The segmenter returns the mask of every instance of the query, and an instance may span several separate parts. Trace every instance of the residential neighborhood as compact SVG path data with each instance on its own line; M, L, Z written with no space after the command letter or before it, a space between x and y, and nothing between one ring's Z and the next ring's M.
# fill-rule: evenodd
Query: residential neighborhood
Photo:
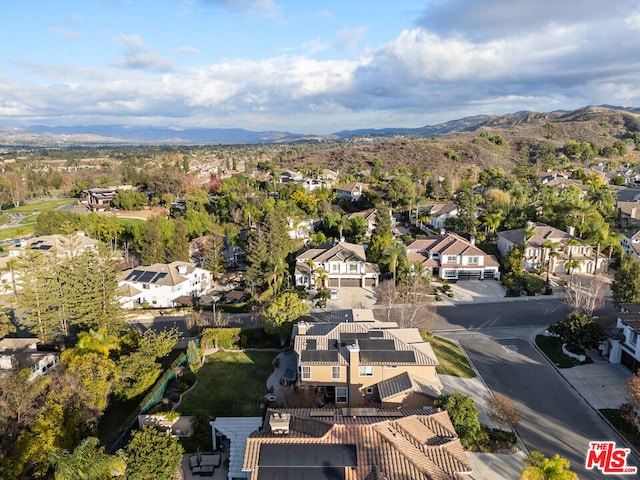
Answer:
M181 155L152 150L167 162L160 167L142 161L129 177L107 182L121 187L89 186L52 200L31 195L12 208L9 195L0 215L10 218L0 232L9 232L0 257L0 422L8 433L1 444L0 476L8 478L54 478L63 461L87 449L106 460L126 462L130 470L149 445L163 454L139 463L154 462L177 478L424 478L493 480L518 477L536 455L567 458L572 470L589 479L585 460L591 440L612 438L629 451L626 466L640 465L636 447L621 425L637 425L636 372L639 367L640 262L629 196L640 196L632 185L613 189L614 169L584 169L570 148L558 148L555 159L563 166L543 172L530 163L511 173L499 167L467 170L452 186L448 174L401 171L372 159L356 172L315 167L279 169L265 157L253 164L232 148ZM61 415L69 417L68 430L40 427L58 423ZM564 438L588 429L569 446ZM51 445L42 455L34 445Z

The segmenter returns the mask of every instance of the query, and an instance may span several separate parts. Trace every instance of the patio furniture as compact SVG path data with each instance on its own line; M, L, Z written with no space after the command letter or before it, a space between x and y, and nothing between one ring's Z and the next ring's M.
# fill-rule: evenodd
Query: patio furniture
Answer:
M213 476L215 468L220 466L221 460L221 454L217 453L211 454L194 454L189 457L189 462L191 473L195 475L206 476Z

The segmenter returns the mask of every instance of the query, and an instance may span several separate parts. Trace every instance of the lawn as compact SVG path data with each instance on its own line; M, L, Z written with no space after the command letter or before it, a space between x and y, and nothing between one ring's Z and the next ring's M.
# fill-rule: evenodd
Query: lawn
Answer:
M422 334L424 340L430 343L440 364L436 367L437 374L456 376L463 378L472 378L477 376L464 354L458 346L452 342L443 338L428 334Z
M581 362L564 354L562 351L562 344L560 339L555 337L547 337L543 335L538 335L535 340L537 345L547 357L552 362L559 368L568 368L592 362L587 358L586 362Z
M25 237L31 235L35 232L35 223L31 224L23 225L18 225L18 226L0 229L0 241L18 238Z
M44 212L54 210L57 208L62 206L76 203L78 199L48 199L44 200L35 200L26 202L18 207L12 207L4 209L3 212L10 213L18 213L27 214Z
M622 418L618 409L601 409L600 411L622 436L638 450L640 447L640 433L636 427L628 421Z
M198 385L184 397L183 402L178 409L182 415L191 415L197 412L207 411L212 417L223 416L261 416L260 403L266 392L266 380L273 371L272 362L277 352L251 352L218 352L208 356L205 363L198 372Z

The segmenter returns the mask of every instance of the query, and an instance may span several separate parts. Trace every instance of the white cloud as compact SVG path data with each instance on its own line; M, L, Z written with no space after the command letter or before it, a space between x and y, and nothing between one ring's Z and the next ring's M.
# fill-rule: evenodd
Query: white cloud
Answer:
M635 11L623 21L625 21L625 22L629 27L630 28L634 30L639 30L640 28L640 11Z
M163 72L175 70L176 68L175 64L162 56L149 45L145 43L139 35L134 35L120 34L114 40L125 47L125 55L123 60L113 62L113 65L123 68Z
M83 34L79 32L74 31L60 27L51 27L47 30L58 36L70 39L78 40L83 38Z
M338 40L341 46L351 53L355 53L358 44L366 32L368 27L362 26L357 28L349 29L344 29L338 32L337 35Z
M324 40L319 37L304 43L303 42L302 47L305 52L311 55L320 52L328 50L332 46L329 42Z
M197 48L190 46L181 46L171 50L171 54L172 53L176 55L200 55L202 52Z

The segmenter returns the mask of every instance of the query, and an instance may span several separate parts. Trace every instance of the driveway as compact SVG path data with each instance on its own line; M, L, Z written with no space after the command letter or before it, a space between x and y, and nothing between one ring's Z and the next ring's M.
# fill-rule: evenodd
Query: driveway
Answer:
M362 309L371 309L375 304L377 300L377 294L373 288L347 287L342 287L338 289L338 299L327 299L326 310L339 310ZM314 309L314 311L321 311L325 309Z
M486 303L504 301L506 293L505 289L499 281L495 280L463 280L465 281L452 282L448 283L450 289L453 294L453 298L443 295L440 304L477 303L481 302ZM433 280L432 285L437 286L442 284Z

